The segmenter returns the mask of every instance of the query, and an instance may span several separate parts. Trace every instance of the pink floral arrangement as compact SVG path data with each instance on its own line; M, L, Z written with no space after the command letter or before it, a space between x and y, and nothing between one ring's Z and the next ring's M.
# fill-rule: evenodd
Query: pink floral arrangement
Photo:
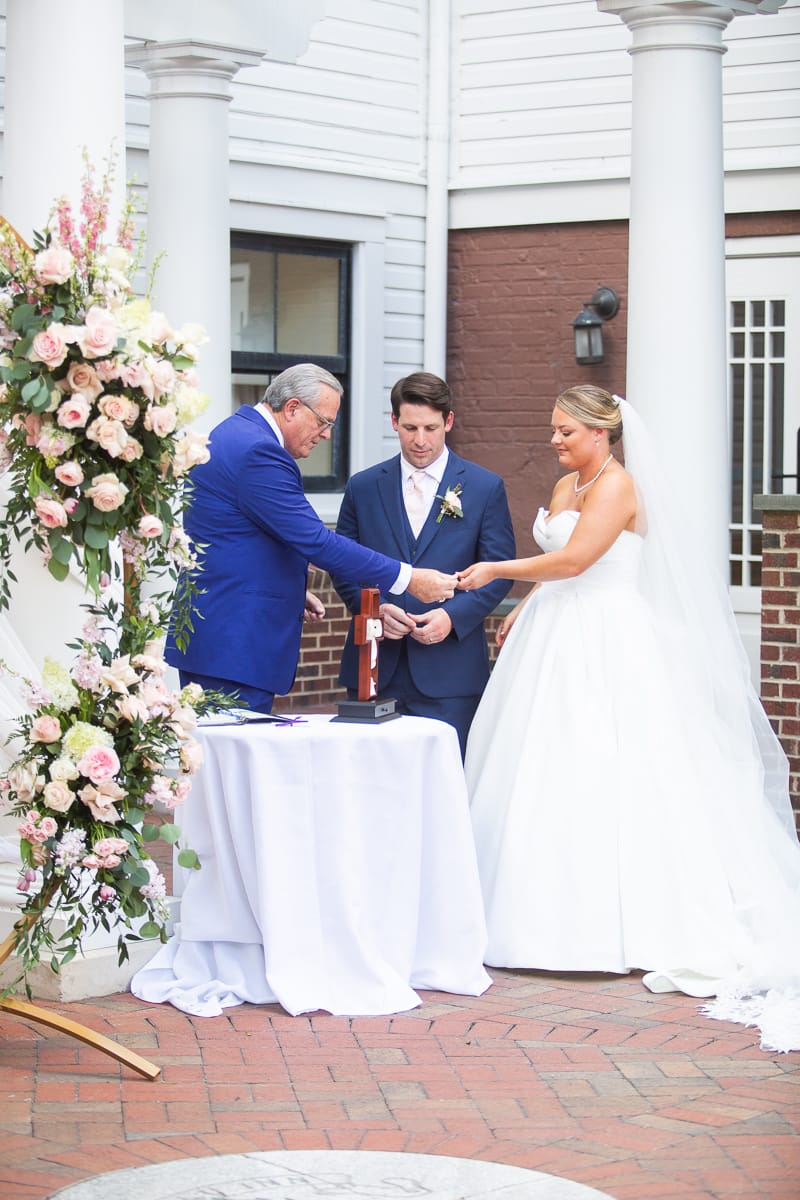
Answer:
M8 474L10 498L0 526L0 609L9 602L11 535L39 549L56 581L75 570L95 598L71 671L47 661L40 686L28 684L28 710L12 740L17 758L0 782L0 794L20 822L22 915L15 927L16 950L25 974L48 949L54 971L76 954L85 931L120 926L120 962L130 938L166 936L166 884L145 847L157 838L179 845L180 830L164 816L182 802L202 755L191 733L199 714L225 706L222 697L193 686L174 694L166 688L161 646L178 575L197 566L197 554L181 528L188 471L208 458L207 438L186 428L207 402L197 385L195 364L204 333L197 325L176 329L131 288L142 250L133 243L133 204L129 198L113 244L106 238L112 167L96 186L94 171L86 162L79 219L63 199L56 204L43 234L35 234L32 248L0 217L0 471ZM176 639L191 631L192 585L183 583L174 615ZM178 847L181 866L199 867L194 851ZM51 924L57 913L66 916L66 931L57 939Z
M187 869L200 867L194 850L180 846L180 831L169 816L184 801L203 754L192 733L199 715L218 707L217 697L194 685L172 693L165 684L158 612L148 603L126 617L121 634L113 603L93 607L80 636L79 650L70 671L53 660L46 659L39 684L25 680L29 712L20 719L13 740L19 755L0 782L2 800L18 818L23 868L18 886L23 904L16 951L25 973L47 953L54 971L75 956L83 935L98 927L122 927L118 940L120 963L128 956L127 941L144 937L166 938L166 884L146 846L158 838L179 847L178 862ZM66 916L66 929L57 940L51 928L55 915Z
M194 566L193 551L180 530L185 478L191 467L208 459L207 437L186 428L208 403L198 386L195 364L205 332L196 324L173 329L164 315L152 309L148 298L134 296L131 282L143 250L133 239L134 205L129 196L114 241L107 241L111 165L97 185L92 166L85 164L80 217L76 219L66 199L56 203L46 228L29 247L6 222L0 223L0 470L7 469L11 495L0 536L0 608L9 600L10 534L34 542L55 579L64 579L73 563L97 597L104 577L120 569L110 547L121 534L122 555L134 571L166 570L175 578L181 568Z

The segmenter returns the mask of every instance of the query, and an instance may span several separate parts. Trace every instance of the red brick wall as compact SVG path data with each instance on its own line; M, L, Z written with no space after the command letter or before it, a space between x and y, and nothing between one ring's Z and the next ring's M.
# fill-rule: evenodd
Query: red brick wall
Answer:
M789 759L790 771L790 789L798 827L800 831L800 498L795 496L761 498L763 527L762 590L761 694L765 709Z
M449 256L448 371L456 415L450 442L459 453L501 474L506 482L520 555L534 552L530 530L537 507L548 502L558 474L557 461L549 443L551 414L556 395L570 385L589 381L625 394L627 264L628 242L626 221L451 231ZM595 366L580 366L575 363L572 321L600 283L613 288L620 298L620 312L604 326L605 363Z

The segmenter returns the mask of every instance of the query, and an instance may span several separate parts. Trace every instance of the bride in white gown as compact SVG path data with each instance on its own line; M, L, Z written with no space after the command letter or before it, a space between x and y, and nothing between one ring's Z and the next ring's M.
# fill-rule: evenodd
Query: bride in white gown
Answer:
M789 799L787 762L754 692L724 586L689 544L691 526L677 518L641 421L626 402L590 385L563 392L554 409L552 443L569 474L558 481L548 510L540 510L532 531L544 554L509 562L475 564L460 574L460 586L470 590L497 578L532 581L536 586L506 619L497 638L503 647L471 729L465 763L489 934L487 964L564 971L647 971L643 982L654 991L681 990L693 996L718 997L704 1009L710 1015L760 1026L764 1049L800 1049L800 856ZM624 429L625 470L610 454Z

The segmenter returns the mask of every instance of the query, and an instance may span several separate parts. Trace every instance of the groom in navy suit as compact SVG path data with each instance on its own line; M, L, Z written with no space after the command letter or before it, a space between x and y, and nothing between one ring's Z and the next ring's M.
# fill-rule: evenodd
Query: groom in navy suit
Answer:
M454 419L447 382L430 373L418 372L397 381L391 392L392 424L399 437L400 455L352 476L347 485L336 531L373 550L396 555L420 566L435 561L444 571L456 572L470 561L504 560L515 555L515 542L504 484L498 476L457 456L444 445ZM442 719L456 727L463 755L468 731L489 674L488 651L482 622L510 590L510 582L501 580L473 592L458 592L447 600L421 601L411 595L380 595L385 638L380 645L378 695L395 697L401 713ZM355 696L359 677L352 624L343 654L339 681ZM342 575L334 572L334 585L352 613L359 611L359 591Z
M423 601L454 597L455 576L410 564L403 553L394 558L356 545L326 528L304 495L301 474L295 460L306 457L321 438L329 438L339 407L342 388L335 376L313 364L299 364L275 376L260 404L241 408L211 431L209 460L191 471L192 493L184 524L194 544L204 548L193 628L187 647L178 647L172 635L168 638L165 659L179 670L182 686L189 682L237 696L255 710L270 713L275 694L291 690L297 666L303 620L321 620L325 610L318 598L306 590L309 561L347 581L357 590L366 585L401 598L406 590ZM460 567L487 554L461 556Z

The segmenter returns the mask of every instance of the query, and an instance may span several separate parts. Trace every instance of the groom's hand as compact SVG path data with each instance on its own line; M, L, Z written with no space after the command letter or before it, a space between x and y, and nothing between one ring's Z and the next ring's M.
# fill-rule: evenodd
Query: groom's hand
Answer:
M416 616L416 627L411 635L414 640L424 645L438 644L448 636L452 628L452 620L444 608L436 608Z
M380 606L379 612L383 623L383 636L390 640L400 640L416 628L415 619L402 609L392 604L385 603Z
M413 568L408 590L417 598L426 603L442 602L453 597L457 581L456 574L445 574L435 569L419 568Z

